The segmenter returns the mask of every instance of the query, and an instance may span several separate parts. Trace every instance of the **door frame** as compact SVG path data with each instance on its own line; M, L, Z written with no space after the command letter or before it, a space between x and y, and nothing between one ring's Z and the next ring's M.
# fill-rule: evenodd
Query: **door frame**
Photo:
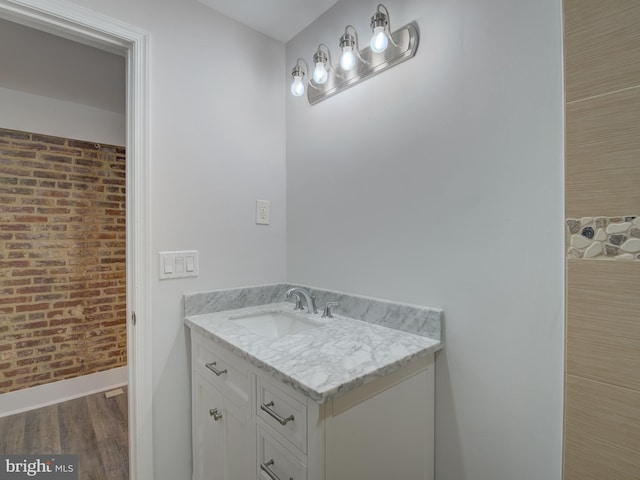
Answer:
M151 339L150 224L149 153L148 137L149 111L149 33L115 19L64 0L0 0L0 17L18 23L118 54L125 56L127 61L126 162L126 246L127 342L129 394L129 464L131 480L153 479L152 372Z

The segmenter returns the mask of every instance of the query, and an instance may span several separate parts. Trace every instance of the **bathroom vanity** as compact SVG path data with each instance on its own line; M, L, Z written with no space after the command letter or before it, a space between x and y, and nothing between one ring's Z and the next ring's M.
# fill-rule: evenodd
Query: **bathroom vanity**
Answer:
M332 318L293 310L295 304L281 301L288 284L196 294L185 297L185 322L191 329L193 449L193 480L274 480L433 479L434 421L434 355L442 346L442 312L437 309L427 309L319 290L310 290L321 306L324 300L339 301ZM399 312L414 309L396 323L410 329L427 330L439 338L434 338L380 325ZM365 320L353 318L359 313Z

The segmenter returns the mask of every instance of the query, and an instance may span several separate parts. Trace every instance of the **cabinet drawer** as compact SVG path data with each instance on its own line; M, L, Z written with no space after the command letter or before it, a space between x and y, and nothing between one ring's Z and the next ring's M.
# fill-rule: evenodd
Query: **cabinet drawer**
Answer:
M249 371L248 366L240 359L236 358L230 353L225 352L221 349L216 347L207 340L201 337L197 337L197 341L192 345L195 350L193 354L195 371L200 374L208 381L212 384L221 389L224 394L236 397L244 402L249 402L251 387Z
M293 445L304 453L307 453L307 409L306 404L295 398L259 377L258 382L256 401L256 412L258 416Z
M298 458L279 442L258 426L257 428L258 444L258 478L265 480L307 480L307 468L305 463Z

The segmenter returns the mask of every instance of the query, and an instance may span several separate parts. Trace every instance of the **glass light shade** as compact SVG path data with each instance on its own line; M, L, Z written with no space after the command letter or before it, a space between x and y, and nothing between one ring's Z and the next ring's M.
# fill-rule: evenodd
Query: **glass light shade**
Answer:
M318 62L314 71L313 76L314 81L318 84L323 84L327 81L328 77L328 73L326 68L324 62Z
M387 35L383 26L378 26L373 29L373 33L370 44L371 50L376 53L381 53L385 51L388 45L388 39Z
M301 96L304 94L305 88L301 76L297 75L298 76L294 76L294 78L293 82L291 86L291 93L295 96Z
M353 48L349 46L344 46L342 52L340 60L340 64L341 68L345 71L349 71L353 69L356 64L356 60L355 56L353 52Z

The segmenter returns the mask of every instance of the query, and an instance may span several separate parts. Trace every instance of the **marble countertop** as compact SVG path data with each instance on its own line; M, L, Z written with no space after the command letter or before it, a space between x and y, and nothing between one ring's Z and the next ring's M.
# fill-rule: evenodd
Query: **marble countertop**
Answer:
M238 309L186 316L185 322L190 328L224 347L316 401L324 402L397 369L417 358L423 357L442 348L443 343L439 340L334 314L334 318L322 319L320 314L295 313L321 325L320 327L274 339L259 335L229 319L230 317L255 313L279 311L293 313L293 305L287 301Z

